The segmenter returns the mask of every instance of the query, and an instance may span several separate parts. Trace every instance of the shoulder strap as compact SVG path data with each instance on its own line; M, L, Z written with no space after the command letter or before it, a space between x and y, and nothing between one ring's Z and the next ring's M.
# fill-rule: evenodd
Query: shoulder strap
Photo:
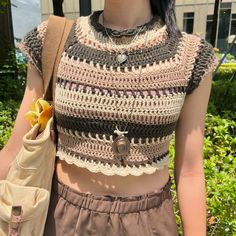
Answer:
M46 31L44 43L42 51L42 70L43 74L44 94L44 99L54 102L55 85L56 79L56 75L62 52L67 38L74 22L74 20L69 20L64 17L60 17L52 15L50 15L48 21L47 29Z

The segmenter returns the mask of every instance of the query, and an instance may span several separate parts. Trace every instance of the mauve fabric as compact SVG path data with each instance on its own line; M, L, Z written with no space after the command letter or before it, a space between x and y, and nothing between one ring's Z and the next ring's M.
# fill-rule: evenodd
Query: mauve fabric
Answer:
M96 195L89 193L80 192L64 184L57 178L56 174L54 174L49 210L45 227L44 236L150 236L154 235L161 236L177 236L177 226L173 208L173 202L170 189L171 183L171 177L159 193L153 192L141 195L131 196L101 195Z

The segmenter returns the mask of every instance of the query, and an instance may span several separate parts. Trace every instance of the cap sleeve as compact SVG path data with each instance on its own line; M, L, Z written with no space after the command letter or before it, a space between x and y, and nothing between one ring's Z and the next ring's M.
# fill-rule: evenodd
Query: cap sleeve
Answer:
M214 67L219 63L219 60L216 54L212 45L204 39L199 40L199 46L196 55L192 72L188 82L186 94L191 94L199 85L204 79L207 74L213 71Z
M19 43L16 44L16 47L25 55L28 60L28 62L30 62L34 65L41 75L42 75L42 49L46 32L46 31L48 20L45 20L28 32Z

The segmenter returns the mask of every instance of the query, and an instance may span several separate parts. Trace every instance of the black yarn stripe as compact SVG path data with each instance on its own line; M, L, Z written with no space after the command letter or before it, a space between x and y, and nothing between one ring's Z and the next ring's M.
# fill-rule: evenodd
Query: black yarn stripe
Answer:
M164 137L172 134L175 129L176 122L171 123L167 124L163 124L151 125L134 123L123 121L116 121L86 118L68 116L57 112L55 113L57 124L63 128L68 129L75 130L81 132L87 132L100 133L104 134L118 136L113 132L118 124L119 130L123 130L127 124L126 130L128 130L128 134L125 135L131 140L131 138L141 138Z
M81 160L85 161L87 160L91 162L92 161L96 163L102 163L104 166L104 168L106 164L109 164L110 166L115 165L119 167L120 166L124 166L122 167L128 166L132 167L136 166L137 167L144 166L147 164L157 163L158 161L162 160L167 156L169 155L169 150L164 153L153 158L149 160L139 161L129 161L126 156L120 158L108 159L97 158L93 156L86 155L70 150L66 147L62 146L60 146L60 149L67 154L67 155L76 157L76 158L80 157Z
M36 64L38 68L42 71L42 41L39 36L38 34L39 34L37 27L34 27L33 29L26 34L22 40L24 41L29 51L29 53L32 58Z
M85 138L89 138L91 137L95 139L98 137L100 139L106 138L104 139L109 140L110 140L110 136L109 134L99 133L94 133L90 131L88 132L83 132L83 134ZM139 144L141 142L142 144L146 144L146 139L140 139L140 137L133 137L133 140L134 144ZM166 142L162 139L164 139L167 137L157 138L159 137L154 137L154 141L157 142L158 138L160 141L158 142ZM66 129L67 131L76 136L76 135L75 131L77 130L72 130ZM58 124L57 129L62 128L64 128L59 125ZM116 134L114 137L115 138Z
M198 87L203 75L205 70L209 65L211 62L212 58L214 54L214 50L212 45L210 43L203 39L201 39L200 43L200 47L198 51L198 54L195 61L193 70L188 85L186 92L187 94L191 94L192 93L194 89Z

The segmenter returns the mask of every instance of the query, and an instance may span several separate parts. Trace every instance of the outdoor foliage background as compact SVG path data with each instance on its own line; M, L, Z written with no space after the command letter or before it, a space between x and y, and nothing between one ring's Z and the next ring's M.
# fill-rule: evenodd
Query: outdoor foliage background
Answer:
M207 225L207 231L209 236L223 236L236 235L236 158L236 134L236 79L232 76L236 70L236 63L228 63L221 66L219 71L213 82L211 94L206 121L204 148L204 166L206 178L207 204L208 208ZM4 71L0 71L1 78L0 89L0 150L4 145L10 136L23 94L25 85L26 69L26 61L20 57L17 58L18 78L17 80L11 78L11 74L13 61L9 61L8 65L5 66ZM181 228L181 224L174 183L173 181L172 186L172 192L174 200L176 217L179 228L179 235L182 235ZM174 142L173 140L170 148L172 161L170 165L170 173L173 177Z

